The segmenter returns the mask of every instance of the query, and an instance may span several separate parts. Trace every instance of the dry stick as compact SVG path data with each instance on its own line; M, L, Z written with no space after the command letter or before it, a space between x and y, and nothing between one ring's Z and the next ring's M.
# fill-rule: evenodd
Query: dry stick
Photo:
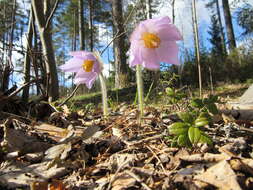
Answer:
M162 168L164 172L165 174L166 172L166 171L161 161L157 155L151 148L152 147L150 147L147 145L146 145L149 150L151 151L154 156L158 161Z
M80 84L78 84L69 96L60 104L59 105L59 106L63 106L67 101L73 97L75 93L78 89L80 86Z
M149 186L142 181L137 175L132 172L128 170L124 172L126 173L130 176L132 177L137 181L147 190L152 190Z
M10 99L11 98L17 94L24 88L29 85L38 81L38 80L42 80L40 79L34 79L36 80L32 80L26 83L25 83L15 91L9 95L6 99Z
M163 135L165 134L158 134L160 135L153 136L143 139L139 140L136 142L127 142L129 141L125 142L128 146L135 146L139 144L141 144L154 140L159 139L165 136Z
M113 179L110 179L109 183L106 190L110 190L113 182L116 180L118 174L125 165L129 163L129 161L126 161L121 165L119 167L112 178Z
M30 63L31 61L34 68L35 68L34 61L35 61L33 56L32 47L31 48L28 42L28 38L27 35L25 35L27 42L28 47L27 52L29 54L30 58ZM45 93L46 94L42 88L41 87L39 82L37 80L37 83L36 81L37 85L41 92L43 97L45 97ZM32 76L34 78L38 80L39 80L39 76L38 75L37 76L35 71L35 73L35 77ZM31 79L31 75L29 76ZM33 11L32 8L31 11ZM34 19L33 16L32 19Z

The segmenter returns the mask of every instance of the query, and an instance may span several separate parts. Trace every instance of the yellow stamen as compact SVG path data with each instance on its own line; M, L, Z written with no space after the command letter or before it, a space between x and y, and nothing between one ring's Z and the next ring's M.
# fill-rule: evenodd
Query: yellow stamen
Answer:
M144 42L145 47L148 48L158 48L160 44L161 40L160 39L156 34L152 33L150 33L146 32L142 34L142 39Z
M85 72L91 72L93 68L94 62L93 60L85 60L82 66Z

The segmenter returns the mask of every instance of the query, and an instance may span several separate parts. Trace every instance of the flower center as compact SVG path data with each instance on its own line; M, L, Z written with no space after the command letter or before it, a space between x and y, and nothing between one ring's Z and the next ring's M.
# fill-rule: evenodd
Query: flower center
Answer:
M94 62L93 60L85 60L82 66L85 72L91 72L93 68Z
M145 47L148 48L158 48L160 44L161 40L160 39L156 34L146 32L142 34L142 39L144 42Z

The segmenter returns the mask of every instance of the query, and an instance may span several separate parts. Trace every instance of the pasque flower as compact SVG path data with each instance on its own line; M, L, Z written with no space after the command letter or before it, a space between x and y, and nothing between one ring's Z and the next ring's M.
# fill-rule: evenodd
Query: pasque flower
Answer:
M130 67L137 66L135 65L140 64L145 68L154 70L160 68L160 62L163 62L173 64L179 64L178 57L178 47L175 41L182 40L182 36L176 26L171 23L170 17L162 17L160 18L150 19L140 22L139 24L133 32L130 39L131 44L130 49Z
M67 72L75 72L76 74L74 79L74 83L77 84L86 84L86 86L90 89L101 71L101 67L98 60L97 59L93 54L94 53L83 51L78 51L74 52L70 52L70 55L73 56L67 63L59 67L64 71Z

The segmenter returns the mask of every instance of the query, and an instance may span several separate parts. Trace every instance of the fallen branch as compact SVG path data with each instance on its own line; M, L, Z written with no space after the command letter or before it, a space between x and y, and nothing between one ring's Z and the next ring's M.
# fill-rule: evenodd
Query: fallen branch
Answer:
M7 101L8 100L15 96L16 95L27 86L28 86L33 83L37 82L38 80L42 80L40 79L35 79L30 81L26 83L25 83L20 87L18 88L13 92L9 95L7 96L0 96L0 110Z
M32 84L33 83L37 82L38 81L43 79L35 79L30 81L26 83L25 83L20 87L8 96L7 95L7 99L9 99L13 97L18 94L21 90L24 90L22 89Z

